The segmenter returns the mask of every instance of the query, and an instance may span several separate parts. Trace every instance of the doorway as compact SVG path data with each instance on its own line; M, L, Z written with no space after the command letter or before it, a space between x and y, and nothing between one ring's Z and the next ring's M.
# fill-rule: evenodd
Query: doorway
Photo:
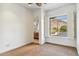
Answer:
M35 17L34 22L34 43L40 44L39 43L39 18L37 17Z

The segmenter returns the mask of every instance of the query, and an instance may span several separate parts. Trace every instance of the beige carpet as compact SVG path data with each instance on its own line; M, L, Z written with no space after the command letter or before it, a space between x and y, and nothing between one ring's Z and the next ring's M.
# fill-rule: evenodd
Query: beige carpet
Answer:
M62 46L53 44L49 44L47 43L43 45L33 44L27 45L20 48L16 49L12 51L11 51L1 54L3 56L77 56L77 52L75 48Z

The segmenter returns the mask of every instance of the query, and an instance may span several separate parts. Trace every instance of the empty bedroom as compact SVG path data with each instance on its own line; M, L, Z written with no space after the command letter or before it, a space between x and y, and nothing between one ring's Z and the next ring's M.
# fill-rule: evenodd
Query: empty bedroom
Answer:
M79 52L79 39L78 35L79 29L78 25L79 19L79 4L75 3L0 3L0 56L78 56Z

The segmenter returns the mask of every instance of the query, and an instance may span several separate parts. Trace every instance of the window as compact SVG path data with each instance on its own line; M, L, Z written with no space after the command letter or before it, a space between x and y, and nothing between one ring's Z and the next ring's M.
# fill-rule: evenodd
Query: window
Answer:
M50 17L50 35L57 36L66 37L67 35L67 16L65 15L61 15L63 16Z

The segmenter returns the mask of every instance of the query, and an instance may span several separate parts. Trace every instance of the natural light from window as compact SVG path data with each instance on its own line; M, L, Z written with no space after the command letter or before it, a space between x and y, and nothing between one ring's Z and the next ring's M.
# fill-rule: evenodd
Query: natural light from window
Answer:
M62 16L50 17L50 35L52 36L53 35L54 36L67 37L67 15L60 15Z

